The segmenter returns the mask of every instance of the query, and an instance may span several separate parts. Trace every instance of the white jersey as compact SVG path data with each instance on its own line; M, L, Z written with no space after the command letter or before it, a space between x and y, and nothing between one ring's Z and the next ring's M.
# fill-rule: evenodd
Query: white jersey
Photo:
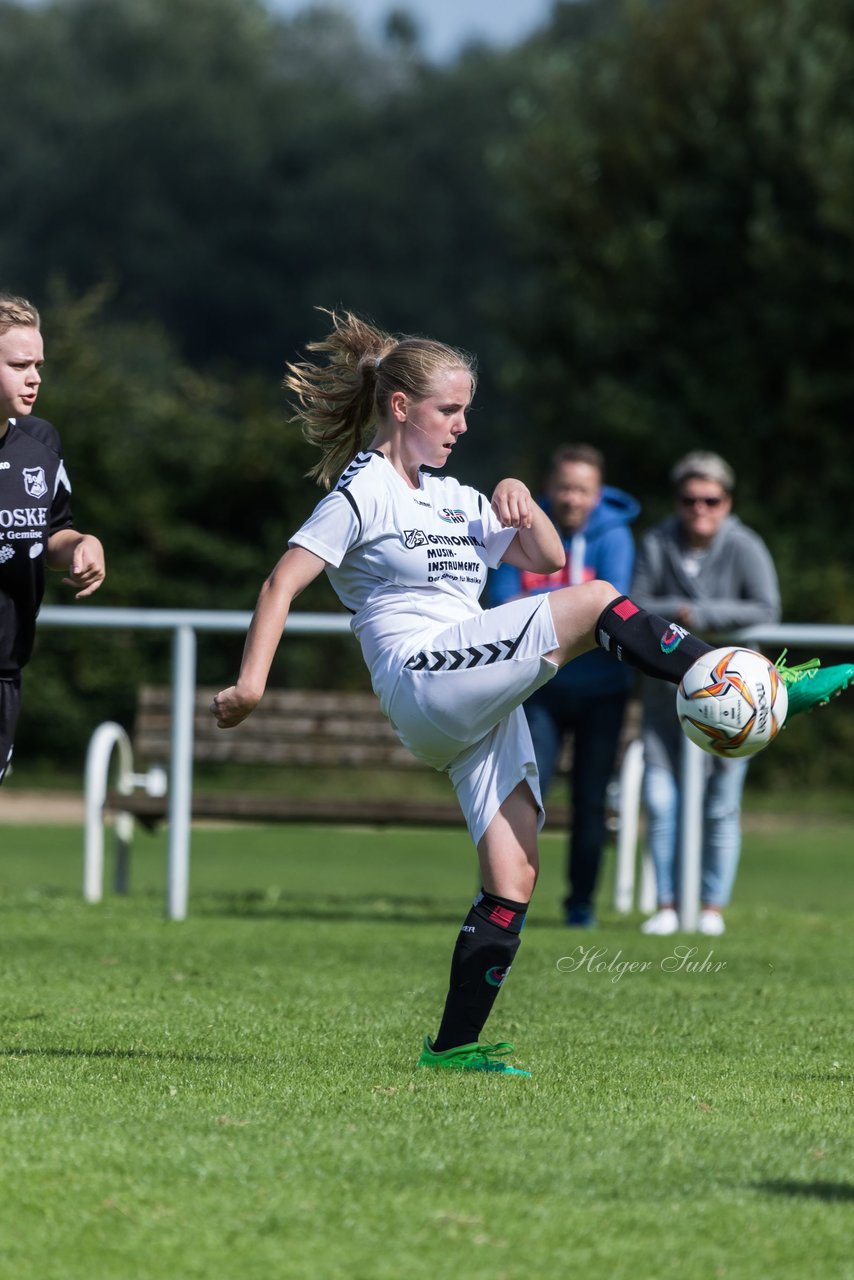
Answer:
M418 489L411 489L381 452L358 453L339 481L290 540L326 561L328 578L343 604L353 613L352 628L360 642L381 705L400 738L420 760L449 774L476 846L504 800L522 780L528 781L542 822L544 816L533 747L522 703L558 670L549 656L559 647L547 595L532 596L484 611L478 602L489 569L497 566L517 531L502 528L485 496L449 477L420 472Z
M503 528L484 495L450 477L419 473L419 489L411 489L382 452L360 452L291 540L325 560L329 579L342 604L353 613L352 628L360 642L378 696L385 709L403 661L432 634L453 623L483 613L479 601L488 570L497 566L517 531Z

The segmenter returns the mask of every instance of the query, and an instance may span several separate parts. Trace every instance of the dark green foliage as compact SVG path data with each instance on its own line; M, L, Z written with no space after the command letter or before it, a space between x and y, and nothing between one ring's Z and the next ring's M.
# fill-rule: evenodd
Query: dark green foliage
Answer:
M521 351L508 388L524 392L546 448L570 432L595 436L617 472L652 501L650 516L668 505L662 478L674 458L691 447L714 447L730 459L739 475L738 509L768 537L782 566L787 615L817 619L850 619L854 603L849 567L854 545L851 523L844 520L851 480L847 459L847 419L854 396L851 336L854 329L854 131L852 12L849 5L758 0L675 0L668 4L627 6L618 29L586 46L555 47L540 60L541 76L528 90L526 135L503 163L515 182L514 224L526 251L527 279L524 297L509 318ZM807 512L810 497L820 493L823 513ZM807 556L817 563L803 574Z
M383 42L371 43L341 10L319 7L287 20L257 0L59 0L34 6L0 0L0 76L7 87L0 144L5 206L0 233L0 283L42 304L49 358L40 410L62 430L74 484L77 521L105 538L110 574L98 604L252 606L260 581L318 494L301 477L312 463L277 391L282 365L324 328L315 306L348 306L393 331L428 332L478 353L482 378L457 473L485 490L510 470L535 483L554 444L591 437L606 451L611 479L643 500L640 532L670 508L665 474L678 454L699 444L720 450L737 468L737 512L765 536L779 567L788 620L836 622L854 617L848 416L854 399L854 9L844 0L562 0L542 34L501 54L472 46L450 65L429 65L406 13L391 12ZM71 635L42 633L28 687L21 750L44 752L58 716L64 744L79 747L96 718L129 708L137 679L167 674L166 639ZM307 684L363 679L338 648L291 641L276 680ZM817 716L784 741L760 768L798 774L806 755L828 768ZM239 661L239 640L208 638L199 653L206 679L225 679ZM854 746L851 716L839 704L825 719L841 727L836 759ZM331 593L320 583L301 605L331 608Z

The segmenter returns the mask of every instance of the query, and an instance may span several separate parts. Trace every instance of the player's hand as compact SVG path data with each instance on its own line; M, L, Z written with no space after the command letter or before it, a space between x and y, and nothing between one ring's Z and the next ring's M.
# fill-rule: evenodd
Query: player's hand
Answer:
M75 598L79 599L88 596L98 589L105 577L105 560L103 548L99 540L91 535L84 535L75 546L67 576L62 580L66 584L80 589L75 592Z
M491 504L493 510L503 526L519 529L531 528L532 523L532 512L534 504L531 494L526 485L517 479L507 478L497 485L493 494Z
M210 706L210 710L216 720L218 727L223 728L235 727L248 717L260 700L260 698L242 693L237 686L232 686L215 695Z

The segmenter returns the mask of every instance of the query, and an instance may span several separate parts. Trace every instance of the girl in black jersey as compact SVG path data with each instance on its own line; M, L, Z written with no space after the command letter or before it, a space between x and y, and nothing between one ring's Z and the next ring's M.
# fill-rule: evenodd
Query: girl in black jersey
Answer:
M66 572L65 582L77 588L77 599L89 595L99 587L105 575L103 547L96 537L78 532L71 526L70 485L63 461L59 435L50 423L32 416L41 381L43 346L37 310L26 300L0 294L0 782L11 758L20 707L21 671L31 656L36 619L44 591L44 567Z

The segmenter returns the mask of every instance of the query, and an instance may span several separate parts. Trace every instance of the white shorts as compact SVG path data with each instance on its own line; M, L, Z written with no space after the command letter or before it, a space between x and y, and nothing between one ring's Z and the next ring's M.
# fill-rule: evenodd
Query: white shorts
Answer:
M429 634L421 647L406 660L389 703L389 717L402 742L420 759L451 776L473 841L478 843L504 799L526 778L539 808L539 827L544 817L535 758L522 703L557 672L556 664L544 656L559 647L546 595L510 602Z

